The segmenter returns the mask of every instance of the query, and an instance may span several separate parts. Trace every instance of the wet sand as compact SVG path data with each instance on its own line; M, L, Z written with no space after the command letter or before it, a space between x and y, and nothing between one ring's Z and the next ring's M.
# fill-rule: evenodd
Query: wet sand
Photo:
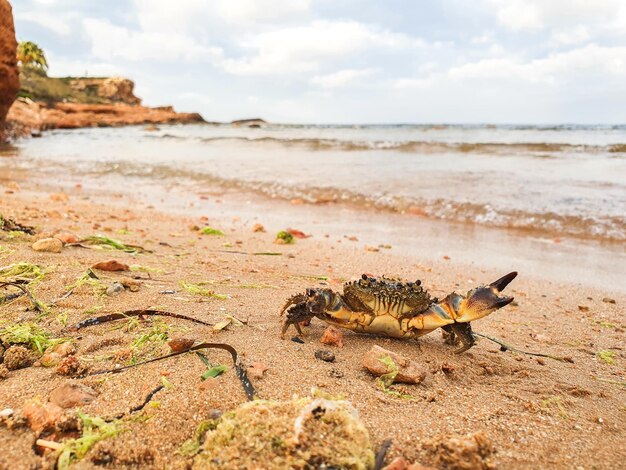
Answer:
M428 227L430 238L397 237L399 229L369 215L378 230L368 233L366 220L350 225L354 213L337 216L336 208L253 202L231 194L196 194L196 200L182 198L179 187L157 198L142 187L132 197L84 183L82 187L3 174L0 212L44 232L67 231L83 236L100 233L153 251L139 255L66 246L60 254L34 252L28 239L1 240L0 267L23 261L48 266L48 274L33 290L38 299L48 302L58 298L92 264L111 259L163 270L141 275L139 291L99 297L86 287L63 299L40 324L57 336L74 335L79 356L91 358L95 369L113 367L115 361L103 357L125 349L150 326L127 331L106 324L71 333L64 328L57 315L66 313L68 326L94 315L153 307L217 323L227 313L247 322L221 331L166 317L162 321L174 326L169 335L233 344L247 363L261 362L269 368L262 378L252 378L260 398L279 399L307 395L314 386L336 396L342 395L355 404L377 447L386 439L393 439L387 461L398 455L429 465L425 443L482 431L495 447L494 462L498 468L621 468L626 457L624 319L626 298L619 274L611 277L610 266L619 266L619 256L596 267L572 262L581 251L575 245L570 256L560 255L568 240L543 248L521 240L513 258L504 258L502 247L487 257L497 232L472 233L471 229L444 225ZM453 290L463 292L481 283L490 282L513 269L521 273L508 289L518 303L474 323L475 330L527 350L572 358L570 363L503 352L484 339L468 352L455 356L437 331L416 341L403 341L345 333L344 348L331 348L338 359L332 365L315 359L315 350L329 348L318 342L326 326L315 319L308 328L305 345L279 339L279 311L287 297L310 286L329 285L340 290L342 279L355 279L363 272L421 279L434 296L441 297ZM231 366L225 374L207 383L199 380L205 368L195 356L187 355L116 374L79 380L100 392L96 400L80 409L89 415L110 416L141 402L165 377L173 385L154 395L158 406L147 407L138 417L123 420L128 431L97 444L77 467L96 468L97 456L110 455L114 468L184 468L191 460L176 452L214 408L226 411L247 400ZM426 365L430 373L421 385L397 387L415 399L406 400L386 395L361 365L362 357L375 343ZM0 408L20 409L33 396L45 400L52 390L67 379L44 367L31 367L13 371L0 384ZM0 467L27 468L54 462L53 456L39 457L32 450L35 434L27 428L9 429L0 426ZM24 298L0 307L0 322L36 319ZM180 282L214 282L208 286L228 299L205 299L180 289ZM313 235L292 245L274 245L275 233L286 228L286 219L291 226ZM541 251L582 274L571 277L541 269ZM196 228L207 225L223 230L224 236L199 235ZM210 361L230 365L227 354L208 350ZM131 274L98 273L107 284ZM229 252L280 252L281 256L256 256ZM615 364L604 363L598 353L611 351ZM67 203L50 198L62 190L70 197ZM263 223L267 233L252 233L253 223Z

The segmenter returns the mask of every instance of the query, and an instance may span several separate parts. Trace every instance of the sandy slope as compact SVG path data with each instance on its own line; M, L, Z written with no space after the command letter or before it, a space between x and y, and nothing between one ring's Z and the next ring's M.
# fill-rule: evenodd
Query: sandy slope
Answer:
M149 276L143 272L139 292L126 291L116 297L98 297L84 287L59 303L40 323L56 335L74 335L79 355L95 360L93 368L110 368L115 362L98 357L125 349L150 326L127 332L110 324L86 329L77 334L65 331L56 316L65 311L69 325L88 317L87 309L102 314L152 306L217 323L227 312L248 323L215 333L211 328L166 318L162 321L175 326L169 335L230 343L238 349L248 364L256 360L270 367L263 378L253 380L260 398L282 399L307 394L313 386L347 398L355 405L377 445L389 437L394 441L388 459L401 454L410 460L430 464L423 444L448 437L483 431L496 449L494 460L498 468L621 468L626 457L626 415L624 386L609 381L625 381L624 308L626 297L608 287L604 292L571 284L533 280L521 275L509 288L519 303L473 324L475 330L498 337L519 347L572 358L572 363L499 352L498 347L483 340L467 353L456 356L436 332L415 342L345 334L345 347L332 349L338 358L333 365L313 358L325 325L318 321L311 323L305 345L279 339L280 318L278 312L288 295L326 282L339 289L341 279L354 279L363 272L420 278L437 297L455 289L461 292L506 273L467 267L450 260L424 263L408 262L392 250L368 252L360 242L350 243L318 233L293 245L274 245L274 234L283 227L267 226L268 233L255 233L233 213L231 220L200 220L174 216L127 201L129 209L120 209L120 201L97 201L78 187L69 193L69 202L55 201L33 181L20 181L21 190L1 193L0 212L49 233L59 230L85 235L100 233L153 250L140 255L66 247L60 254L34 253L28 240L0 240L9 251L0 252L0 266L23 261L45 265L49 272L33 291L39 299L50 302L95 262L112 259L164 270ZM137 464L145 468L184 467L190 460L175 453L212 409L229 410L246 400L232 368L218 379L202 383L199 378L205 367L194 356L184 356L114 375L81 379L100 393L96 400L81 410L91 415L113 415L139 402L166 377L174 385L155 395L158 406L147 407L142 419L127 419L124 424L129 431L98 444L78 466L83 469L95 466L93 460L108 454L117 469ZM422 385L400 387L415 400L398 399L384 393L361 365L361 356L375 343L426 364L431 373ZM0 384L0 408L19 408L32 397L46 398L51 390L67 379L48 368L32 367L12 372ZM32 448L34 434L29 430L0 428L0 467L33 468L54 458L36 456ZM0 307L0 322L35 318L25 298ZM207 300L180 290L180 282L217 281L209 287L230 298ZM226 236L203 236L191 227L208 224L224 231ZM598 358L598 351L613 351L616 365L607 364ZM282 256L255 256L221 251L282 252ZM227 354L209 350L209 359L229 365ZM101 273L105 283L129 274ZM605 297L613 298L617 304L602 302ZM327 276L329 281L315 280L315 276ZM176 295L159 293L176 289Z

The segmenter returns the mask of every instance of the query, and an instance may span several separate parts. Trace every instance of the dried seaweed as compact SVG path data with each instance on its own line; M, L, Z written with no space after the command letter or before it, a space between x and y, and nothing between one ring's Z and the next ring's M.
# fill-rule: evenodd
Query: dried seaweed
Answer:
M113 249L123 251L128 253L149 252L149 250L137 245L125 244L117 240L105 236L96 235L92 236L89 236L83 239L78 243L72 243L65 246L78 246L88 248L97 247Z
M194 345L186 349L133 364L125 367L103 370L93 371L80 377L106 374L107 373L119 373L129 369L149 363L156 362L190 352L200 351L204 349L222 349L230 353L235 367L236 374L242 384L244 390L249 400L253 400L255 396L255 390L247 375L246 371L239 358L237 351L231 345L223 343L212 343L206 342ZM85 320L73 326L74 331L79 329L108 322L127 318L131 316L137 316L162 315L186 320L210 326L207 322L183 315L156 310L135 310L125 312L121 314L112 314Z
M49 309L47 305L35 298L33 294L20 282L0 282L0 288L7 286L12 286L16 287L21 290L23 294L27 295L32 304L34 309L42 314L47 314Z
M537 353L521 350L501 341L501 340L476 332L471 333L476 336L482 337L496 343L500 345L500 351L505 352L508 350L514 352L532 356L549 358L555 360L562 362L573 362L571 358L541 353Z
M24 233L28 235L33 235L36 233L34 227L23 225L10 218L6 218L0 213L0 230L8 232L19 232Z

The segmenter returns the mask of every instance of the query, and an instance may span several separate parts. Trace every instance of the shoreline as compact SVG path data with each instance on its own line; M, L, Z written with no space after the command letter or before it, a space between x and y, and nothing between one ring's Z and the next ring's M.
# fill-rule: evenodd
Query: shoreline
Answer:
M598 379L623 380L625 358L622 350L626 296L612 285L600 288L560 279L521 274L509 288L518 303L474 323L475 330L498 338L522 348L570 357L574 363L545 360L501 352L485 340L466 353L455 356L436 331L415 342L344 333L344 348L330 347L339 359L332 365L313 358L325 325L314 319L304 345L278 339L279 311L287 296L309 287L326 284L340 290L342 279L354 279L364 272L422 279L433 295L442 296L455 289L462 292L514 269L467 262L452 252L428 254L418 249L408 256L402 243L370 252L366 232L355 243L343 237L346 226L323 223L324 206L295 218L301 207L291 206L286 218L274 216L290 205L250 206L232 195L193 195L173 203L181 193L123 193L91 187L88 180L43 181L29 175L13 184L3 175L2 213L50 234L58 230L83 236L99 233L153 250L139 255L65 247L59 255L31 251L29 239L1 240L0 244L13 251L0 254L0 266L22 261L35 262L52 268L33 292L45 302L55 298L92 263L113 258L162 270L143 279L139 292L125 292L115 297L95 297L88 288L65 299L42 324L56 334L66 334L56 315L65 311L68 326L90 316L84 312L98 306L97 315L153 306L217 322L226 313L248 320L246 325L218 331L166 319L188 336L234 344L248 363L259 361L270 367L263 377L253 380L260 398L285 400L294 394L305 396L313 386L336 396L342 394L356 406L377 448L385 438L394 440L386 462L397 456L428 464L422 443L484 431L495 449L495 464L503 468L595 466L618 469L626 456L626 431L622 428L624 387ZM104 378L81 380L99 392L94 402L80 409L91 415L107 415L141 400L165 375L174 386L158 395L159 406L146 411L150 424L127 422L130 432L97 444L112 455L117 466L141 465L147 468L184 467L189 461L175 452L212 408L227 411L246 400L232 370L207 385L197 379L203 370L199 361L181 358ZM387 396L361 367L361 358L375 343L423 363L430 372L423 385L400 387L415 399L409 401ZM45 400L50 391L65 380L48 368L32 367L11 372L0 388L0 408L21 408L26 400L37 395ZM1 464L19 460L33 465L53 457L37 457L32 451L32 431L0 427ZM104 326L86 330L76 344L79 354L113 339L116 346L95 350L101 353L126 347L137 334ZM204 301L179 289L179 281L213 281L216 291L230 298ZM293 245L274 245L274 234L291 218L293 227L314 235ZM0 307L0 320L30 319L25 298ZM208 225L224 231L224 237L203 236L190 227ZM249 256L223 251L282 252L282 256ZM437 228L430 236L452 246L448 233ZM615 365L603 362L597 354L613 350ZM267 233L252 232L254 222L265 225ZM108 283L125 275L103 273ZM83 460L93 467L94 449ZM226 361L219 353L209 353L212 360ZM170 289L178 291L174 296L158 293ZM616 304L602 301L610 296Z
M407 263L439 263L444 270L451 264L465 267L469 270L486 269L493 271L515 269L537 281L563 282L622 294L626 293L626 285L615 284L615 279L626 278L626 254L619 243L595 239L549 235L543 232L480 225L468 222L457 222L370 208L366 210L346 203L331 203L319 204L275 198L262 194L217 186L203 186L193 182L160 184L151 179L116 176L63 176L48 184L48 174L22 170L16 174L5 176L11 181L16 177L19 185L19 175L37 180L38 191L70 192L77 183L96 201L108 200L109 204L123 204L127 195L145 208L156 205L160 211L183 217L206 217L228 223L233 215L251 226L257 223L274 226L275 232L290 227L302 230L317 240L330 240L359 249L370 249L405 257ZM132 187L132 193L125 193L119 188ZM114 198L108 196L113 187Z

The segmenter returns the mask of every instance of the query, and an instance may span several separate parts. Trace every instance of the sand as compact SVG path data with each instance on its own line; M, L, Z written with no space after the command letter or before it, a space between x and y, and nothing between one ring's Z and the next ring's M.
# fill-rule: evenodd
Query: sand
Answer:
M275 233L285 227L266 225L267 232L253 232L250 220L242 221L234 209L230 218L208 220L166 213L162 204L150 208L123 194L109 197L78 187L66 191L68 198L56 196L52 183L23 178L15 184L3 179L0 212L49 235L61 230L83 236L101 234L149 249L149 253L134 254L65 246L60 254L33 252L31 238L0 239L0 267L21 261L46 266L47 276L32 289L37 298L47 303L59 298L84 271L97 262L111 260L158 269L153 272L97 273L106 284L135 275L140 285L138 292L125 291L114 297L95 295L90 288L81 287L38 321L55 336L73 336L79 356L91 359L93 369L112 368L116 361L106 358L115 353L121 363L132 342L152 327L147 324L128 331L111 323L72 332L63 327L96 315L153 307L217 323L228 313L246 323L215 332L211 327L163 317L171 336L232 344L247 363L260 362L268 367L262 378L252 378L259 398L278 400L308 395L313 387L349 400L358 411L377 448L385 439L392 439L387 462L398 456L428 465L438 462L431 450L443 441L477 432L486 437L495 450L491 460L499 468L622 468L626 455L626 408L624 334L626 297L617 285L600 289L579 284L530 278L521 273L508 289L517 303L474 323L474 329L521 348L570 358L572 363L501 352L497 345L481 339L471 351L455 356L438 331L412 342L345 333L343 348L331 347L337 362L327 363L314 358L315 350L330 348L318 342L326 325L315 319L308 328L304 344L278 338L282 319L277 315L287 297L310 286L328 285L340 290L342 281L367 273L421 279L436 297L454 290L464 292L476 285L494 280L507 272L464 265L454 259L412 261L393 250L367 251L365 244L316 232L292 245L275 245ZM79 380L99 392L97 398L80 410L91 416L113 416L139 403L166 378L168 387L155 394L152 405L122 422L126 431L97 444L75 468L93 468L105 461L113 468L186 468L193 460L176 452L214 410L229 411L247 400L226 353L209 349L209 360L229 366L227 373L203 383L199 377L207 368L193 355L185 355L113 375L87 377ZM361 357L375 344L425 364L430 371L423 384L396 386L412 400L386 395L361 364ZM0 383L0 409L20 409L35 396L45 401L52 390L68 379L45 367L30 367L10 372ZM36 436L29 428L0 429L0 468L39 468L53 465L54 453L38 456L32 448ZM0 323L38 319L25 298L0 306ZM224 299L202 297L182 290L179 282L213 282L204 286L229 297ZM224 236L200 235L197 228L207 225L223 230ZM614 365L601 360L601 351L611 351ZM234 253L281 252L280 257ZM143 351L148 357L169 348Z

